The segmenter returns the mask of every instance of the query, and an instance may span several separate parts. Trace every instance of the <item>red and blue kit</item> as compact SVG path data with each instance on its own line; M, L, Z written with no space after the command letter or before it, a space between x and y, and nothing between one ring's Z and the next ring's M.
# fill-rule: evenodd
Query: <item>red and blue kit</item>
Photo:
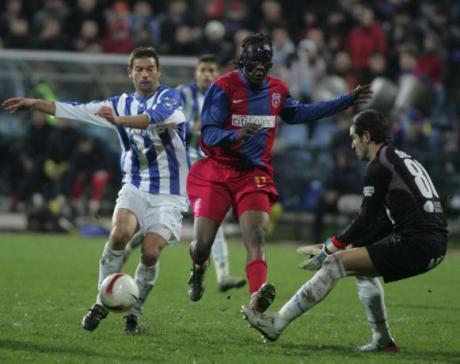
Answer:
M287 87L281 80L268 76L260 88L252 89L241 71L235 70L224 75L215 81L206 94L201 117L201 147L207 157L192 166L187 179L187 190L195 216L204 216L219 222L223 219L227 210L232 206L237 218L246 210L260 210L268 212L278 195L273 180L272 155L271 153L278 123L282 120L289 124L308 123L334 114L349 107L353 102L353 96L346 94L332 101L304 104L291 97ZM261 126L261 130L244 141L240 140L241 129L247 124L257 124Z

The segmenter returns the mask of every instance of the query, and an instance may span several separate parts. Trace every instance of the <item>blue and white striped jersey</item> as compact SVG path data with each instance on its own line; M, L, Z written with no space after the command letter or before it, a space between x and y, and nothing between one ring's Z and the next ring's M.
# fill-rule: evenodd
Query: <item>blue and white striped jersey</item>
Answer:
M198 142L194 143L191 137L192 133L196 128L195 124L200 122L201 118L201 111L203 107L205 92L200 91L196 82L188 84L180 85L177 88L182 98L183 108L187 123L186 128L186 132L190 137L186 139L192 140L186 146L187 155L190 161L194 162L205 157L205 155L201 149Z
M186 121L182 108L181 97L177 91L162 84L161 83L156 93L147 99L142 98L136 93L128 95L124 94L101 101L95 101L84 104L60 102L56 102L56 117L80 120L101 126L115 129L119 137L122 149L121 162L121 167L123 178L122 182L131 184L142 191L153 194L163 194L186 195L186 178L188 171L188 164L185 148ZM102 106L111 106L119 116L127 116L145 114L149 115L150 121L148 129L137 129L113 125L103 118L95 115L96 111Z

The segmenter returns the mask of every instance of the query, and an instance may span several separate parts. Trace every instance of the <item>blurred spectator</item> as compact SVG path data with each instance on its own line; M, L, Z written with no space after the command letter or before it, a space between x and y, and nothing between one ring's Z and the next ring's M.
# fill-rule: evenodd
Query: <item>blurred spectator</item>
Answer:
M54 18L45 18L42 24L41 29L38 34L38 36L35 40L35 46L37 49L50 50L66 50L70 49L70 43L68 38L62 30L61 24L58 19Z
M273 51L273 56L272 61L274 66L281 65L287 65L290 57L295 54L296 48L293 42L288 33L287 29L283 28L275 28L272 33Z
M326 24L323 28L324 29L327 41L327 46L330 52L334 54L346 48L346 43L347 35L349 32L348 26L349 26L347 19L343 11L339 9L335 8L329 11L327 15Z
M227 35L227 39L231 39L236 32L241 29L246 28L250 25L247 20L248 15L248 11L247 7L245 3L241 1L232 1L227 4L225 8L224 19L224 23Z
M88 19L83 22L81 26L81 30L79 35L74 43L74 49L78 51L83 52L97 53L102 52L102 46L100 42L99 33L99 29L98 24L95 20Z
M194 55L199 51L198 44L196 40L196 35L193 29L188 25L184 24L179 26L175 30L174 41L171 46L169 53L176 55Z
M259 21L258 26L258 31L268 34L272 34L271 33L273 29L281 27L285 27L285 22L283 17L281 4L275 0L264 0L261 5L262 17Z
M131 52L135 45L129 26L129 19L130 13L128 4L124 1L116 1L112 7L111 11L108 13L107 26L101 42L104 52L111 53L127 53Z
M45 26L46 26L47 20L52 19L57 23L60 27L65 24L69 13L69 9L63 0L44 0L43 7L34 15L33 20L33 26L36 33L42 33Z
M86 34L90 32L89 29L83 30L84 24L93 24L89 27L98 29L97 37L100 37L99 31L105 29L105 23L104 10L101 3L96 0L78 0L75 6L71 10L71 21L67 21L65 24L65 28L68 36L72 39L81 38L84 32ZM88 25L86 25L87 29Z
M386 55L387 47L387 42L385 34L382 29L381 25L374 18L374 13L372 9L364 7L358 15L359 26L357 25L352 28L348 38L348 44L347 49L351 57L353 67L357 70L362 70L367 68L369 64L369 58L374 53L380 53Z
M311 101L311 97L313 90L317 84L326 74L326 62L318 56L318 49L316 44L312 40L304 39L299 44L297 52L297 56L291 64L290 68L291 70L290 89L293 95L303 102L307 102Z
M70 159L69 170L64 181L62 191L65 198L69 201L73 211L78 215L83 215L88 214L93 217L98 214L103 196L110 176L108 171L107 156L102 144L99 140L86 136L80 140L75 151ZM86 206L85 194L90 195Z
M203 12L204 21L205 23L210 20L214 20L223 18L224 12L224 1L222 0L209 0L205 2Z
M439 87L442 83L444 75L444 69L443 62L439 54L438 44L439 40L435 33L430 32L425 35L423 42L423 53L418 57L416 71L416 75L419 77L426 77L432 84Z
M331 213L337 214L339 211L339 203L340 199L346 199L350 211L347 211L352 214L354 205L357 211L359 210L360 202L362 198L361 193L363 185L362 174L359 168L350 164L349 157L346 151L340 151L336 153L334 166L327 177L324 183L324 193L319 199L314 210L314 220L312 228L313 239L315 243L321 243L324 239L323 233L324 223L324 214Z
M69 170L69 163L78 144L81 138L80 133L73 127L71 125L69 121L65 119L59 119L56 129L55 127L49 136L46 149L44 169L45 174L50 181L52 181L52 189L51 196L54 197L62 194L66 181L66 176Z
M217 58L219 64L222 65L229 63L232 59L232 46L229 42L225 40L226 31L224 26L222 22L218 20L211 20L204 26L202 49L206 49L210 53L215 54Z
M16 160L19 164L20 173L21 177L17 179L17 183L14 186L13 194L10 203L10 208L15 211L20 204L27 203L34 193L44 193L47 189L46 185L48 182L44 172L44 165L49 138L52 128L47 122L45 115L37 111L33 111L31 117L31 122L20 142L17 151L18 158Z
M161 43L159 49L160 53L169 53L173 44L176 40L177 33L176 29L183 25L187 26L193 29L194 25L193 17L191 15L189 11L188 4L185 0L170 0L167 4L167 12L159 17L161 37Z
M6 41L7 38L12 37L21 37L25 35L28 36L28 23L24 13L22 4L21 0L8 0L6 2L4 11L0 13L0 38L3 38L5 41L5 47L11 48L15 48L14 46L10 46ZM22 44L27 44L30 48L30 40L25 43L23 39L18 43ZM24 34L24 28L27 31ZM17 24L19 21L21 24ZM23 48L22 46L17 48ZM4 9L0 9L0 11Z
M135 2L133 14L131 15L129 20L131 33L133 34L136 46L144 45L157 46L160 42L161 38L160 29L160 23L153 14L153 10L151 4L147 1L142 0Z
M346 52L342 51L337 53L335 57L331 73L339 76L344 79L349 89L355 88L358 84L357 78L355 73L352 67L350 55Z
M369 67L361 72L359 75L358 84L369 84L374 80L379 77L390 79L391 77L390 72L388 71L386 59L384 55L380 53L375 53L370 56L369 61Z
M32 48L33 43L30 35L29 24L25 18L16 18L14 22L11 22L7 34L4 35L4 48L20 49Z

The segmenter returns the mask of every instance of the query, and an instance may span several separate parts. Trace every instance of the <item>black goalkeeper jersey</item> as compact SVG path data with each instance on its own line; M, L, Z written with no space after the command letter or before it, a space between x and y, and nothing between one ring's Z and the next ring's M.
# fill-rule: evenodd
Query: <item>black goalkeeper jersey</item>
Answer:
M388 145L383 145L377 153L377 157L368 164L364 181L363 198L360 213L343 232L336 236L339 241L357 246L377 241L393 232L409 238L414 236L427 238L447 235L447 224L440 201L438 193L430 177L425 169L416 159L404 152Z

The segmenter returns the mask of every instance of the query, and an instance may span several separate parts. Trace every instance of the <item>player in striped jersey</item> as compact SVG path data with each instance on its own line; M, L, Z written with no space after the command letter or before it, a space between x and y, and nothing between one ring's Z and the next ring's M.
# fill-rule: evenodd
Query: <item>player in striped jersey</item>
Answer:
M272 63L272 44L269 38L259 33L247 37L242 43L242 52L235 71L227 73L216 80L207 91L201 116L201 147L207 156L193 165L187 178L187 191L195 218L195 236L190 248L192 270L189 282L189 294L192 301L199 301L204 291L204 276L214 238L227 211L231 207L239 221L247 254L246 269L252 309L262 312L271 304L275 295L275 287L267 282L267 268L263 246L269 217L268 211L278 196L273 180L271 153L279 117L288 123L305 123L329 116L347 108L354 103L367 100L370 93L369 87L360 86L335 100L308 105L300 103L291 97L286 85L280 80L267 75Z
M181 95L183 103L183 109L186 119L186 150L189 161L193 163L205 156L199 145L200 127L201 123L200 116L205 94L210 85L219 76L218 63L216 57L210 54L200 56L195 72L195 81L191 83L178 86L177 89ZM219 291L224 292L230 289L243 287L246 282L243 278L230 275L229 268L229 262L227 242L222 228L220 228L216 236L215 242L212 247L212 253L217 279ZM139 232L129 241L125 249L127 259L133 249L142 243L143 235Z
M6 110L13 113L23 109L37 110L63 118L79 120L114 130L118 134L122 150L121 159L123 185L119 193L113 215L111 231L100 261L99 284L108 276L121 270L124 258L124 249L126 244L139 229L144 236L141 258L136 270L135 279L140 291L139 302L124 317L126 334L139 334L138 317L142 314L144 303L158 276L160 251L171 241L179 239L183 213L188 209L185 187L185 181L188 170L188 164L185 151L185 118L182 108L181 97L177 91L159 82L160 74L159 57L154 48L142 47L134 49L130 56L128 73L136 92L112 97L103 101L96 101L85 104L58 102L17 97L6 100L1 104ZM97 297L96 302L82 320L82 327L92 332L109 313Z

